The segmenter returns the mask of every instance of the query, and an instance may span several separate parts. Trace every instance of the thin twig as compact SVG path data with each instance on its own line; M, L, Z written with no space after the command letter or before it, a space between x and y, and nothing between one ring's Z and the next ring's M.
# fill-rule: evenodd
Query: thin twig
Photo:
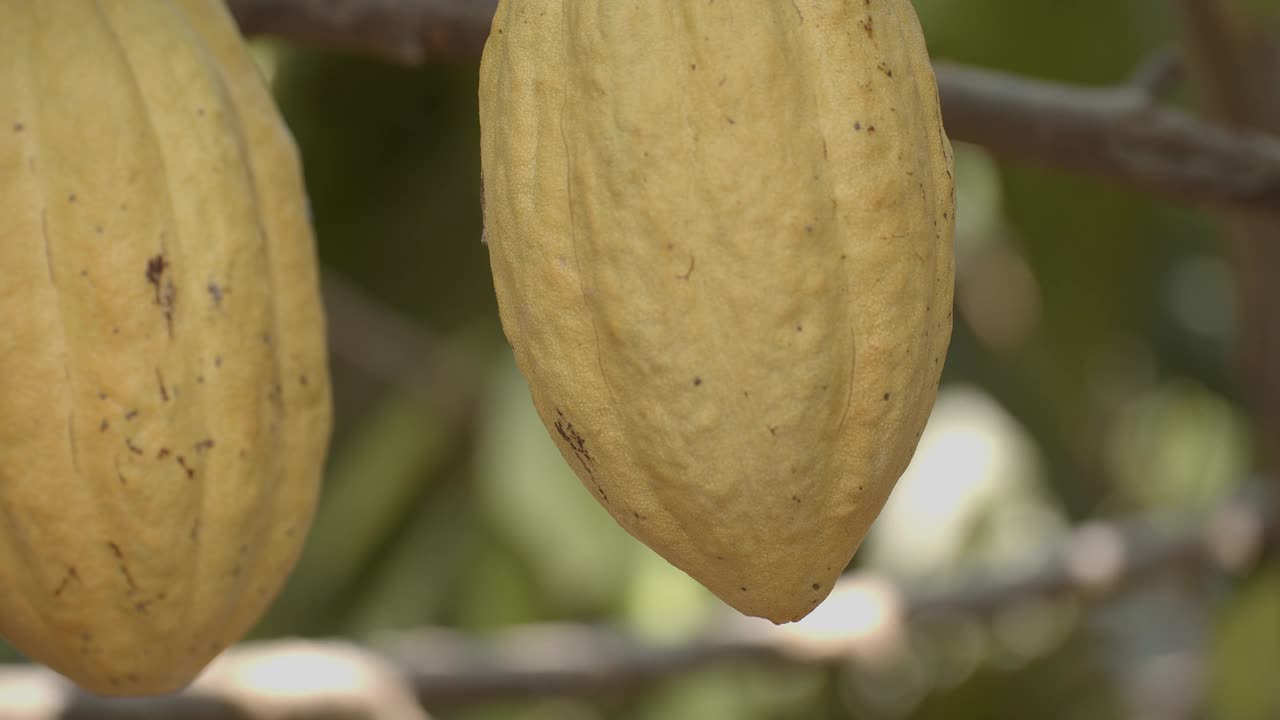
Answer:
M914 593L870 572L846 576L815 613L799 623L780 626L726 612L701 636L681 646L656 645L608 628L569 624L528 625L481 635L443 628L399 631L371 639L369 650L341 641L268 641L244 644L223 655L193 687L175 697L124 701L92 698L76 692L51 672L28 666L0 670L0 717L22 720L53 720L68 707L87 716L134 720L168 717L251 720L281 717L287 709L292 719L319 718L339 706L353 708L351 717L420 718L405 700L433 709L522 697L589 694L645 685L693 669L731 662L802 663L872 660L900 649L910 624L960 616L985 618L1023 603L1046 599L1099 601L1153 575L1171 572L1242 572L1255 565L1264 547L1280 542L1280 513L1268 483L1255 483L1201 521L1172 525L1149 518L1080 527L1046 554L1041 566L943 591Z
M1169 200L1224 209L1262 209L1280 207L1280 140L1271 136L1233 132L1180 111L1154 105L1149 88L1130 86L1112 89L1082 88L971 68L939 64L938 78L946 129L953 140L981 145L1000 158L1087 176ZM445 59L474 61L482 50L496 0L231 0L230 5L247 35L271 35L290 42L356 52L405 65Z

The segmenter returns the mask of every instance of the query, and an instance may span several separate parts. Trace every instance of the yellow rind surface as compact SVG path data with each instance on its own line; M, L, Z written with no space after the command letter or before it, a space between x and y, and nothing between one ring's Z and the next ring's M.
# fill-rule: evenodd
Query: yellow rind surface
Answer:
M0 633L21 651L97 694L144 695L178 690L257 621L292 568L311 522L330 430L330 389L314 245L296 149L223 3L210 0L0 0L0 300L0 569Z
M781 623L803 618L830 592L907 466L932 407L952 329L954 193L951 149L941 124L936 86L918 21L908 0L801 0L779 3L679 2L622 3L602 0L503 0L499 5L481 66L480 108L486 232L502 322L541 418L566 459L586 486L625 529L741 612Z

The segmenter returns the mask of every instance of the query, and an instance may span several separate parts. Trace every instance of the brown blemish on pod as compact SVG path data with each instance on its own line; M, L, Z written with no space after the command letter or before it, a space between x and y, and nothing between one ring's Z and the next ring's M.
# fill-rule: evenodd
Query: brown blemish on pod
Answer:
M167 279L166 272L170 266L163 253L154 256L148 260L145 271L146 280L153 287L154 301L157 306L161 308L169 335L173 336L173 318L176 301L176 289L171 281Z

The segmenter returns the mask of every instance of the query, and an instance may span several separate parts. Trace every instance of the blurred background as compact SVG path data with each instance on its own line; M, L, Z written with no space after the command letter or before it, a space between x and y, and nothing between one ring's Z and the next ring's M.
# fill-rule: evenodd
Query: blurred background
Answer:
M469 58L407 66L260 38L253 44L304 155L331 315L337 426L322 506L303 558L282 595L253 637L344 637L384 646L421 627L458 630L449 637L481 639L519 627L608 630L677 660L543 695L534 686L506 697L471 694L428 708L436 717L469 720L724 718L1217 718L1239 720L1280 717L1280 563L1257 543L1226 559L1201 548L1206 532L1231 532L1222 511L1266 471L1239 361L1240 295L1220 216L1083 178L999 162L980 147L956 143L959 203L956 325L938 402L915 459L849 572L897 590L907 621L880 640L810 658L731 651L682 665L678 650L702 643L724 618L720 601L621 531L580 485L539 424L498 322L481 226L475 59ZM1122 85L1150 58L1182 46L1177 3L1165 0L915 0L935 59L1083 85ZM1240 2L1258 22L1280 28L1280 2ZM1199 102L1183 81L1169 98L1173 104ZM544 651L553 658L566 649L549 638ZM1116 578L1145 557L1139 576ZM892 621L867 610L858 622Z

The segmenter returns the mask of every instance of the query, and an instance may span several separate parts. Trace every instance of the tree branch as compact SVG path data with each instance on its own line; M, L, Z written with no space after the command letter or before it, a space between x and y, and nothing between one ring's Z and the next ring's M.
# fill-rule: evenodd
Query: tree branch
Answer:
M702 637L675 647L652 644L607 628L565 624L526 625L481 636L445 628L400 631L373 638L367 650L343 641L270 641L244 644L227 652L185 693L165 698L125 700L95 698L76 691L52 672L29 666L0 670L0 717L17 720L87 717L133 720L175 717L248 720L326 718L340 708L349 718L425 719L419 705L433 709L535 696L582 695L638 687L691 670L732 661L756 663L875 662L902 650L911 624L965 616L983 620L1023 603L1051 599L1100 600L1160 573L1243 572L1255 565L1265 547L1280 544L1280 513L1269 483L1256 483L1199 521L1173 525L1150 518L1081 527L1048 552L1040 566L939 592L913 592L869 572L844 577L824 603L802 622L781 626L725 611Z
M265 35L278 36L290 42L367 55L398 64L415 65L431 60L472 59L479 57L498 0L227 0L228 5L246 35Z
M1157 107L1147 88L1090 89L1023 78L1007 74L939 64L938 79L946 129L953 140L981 145L999 158L1087 176L1176 202L1226 209L1260 209L1280 207L1280 140L1265 135L1236 133L1177 110ZM443 59L476 60L482 48L497 0L228 0L246 35L272 35L290 42L360 53L408 65Z
M1089 89L1027 79L996 72L939 64L936 69L946 128L952 139L982 146L1000 159L1032 164L1124 185L1151 195L1190 204L1228 208L1280 207L1280 139L1258 134L1236 134L1184 112L1152 105L1149 94L1140 88Z
M1245 399L1253 414L1253 436L1262 460L1271 470L1280 469L1280 316L1274 311L1280 296L1275 280L1280 264L1280 203L1272 203L1252 209L1240 208L1224 214L1224 254L1232 262L1237 298L1237 362L1242 386L1248 389ZM1242 132L1280 133L1280 38L1252 20L1242 3L1231 0L1181 0L1180 5L1190 70L1211 114Z

